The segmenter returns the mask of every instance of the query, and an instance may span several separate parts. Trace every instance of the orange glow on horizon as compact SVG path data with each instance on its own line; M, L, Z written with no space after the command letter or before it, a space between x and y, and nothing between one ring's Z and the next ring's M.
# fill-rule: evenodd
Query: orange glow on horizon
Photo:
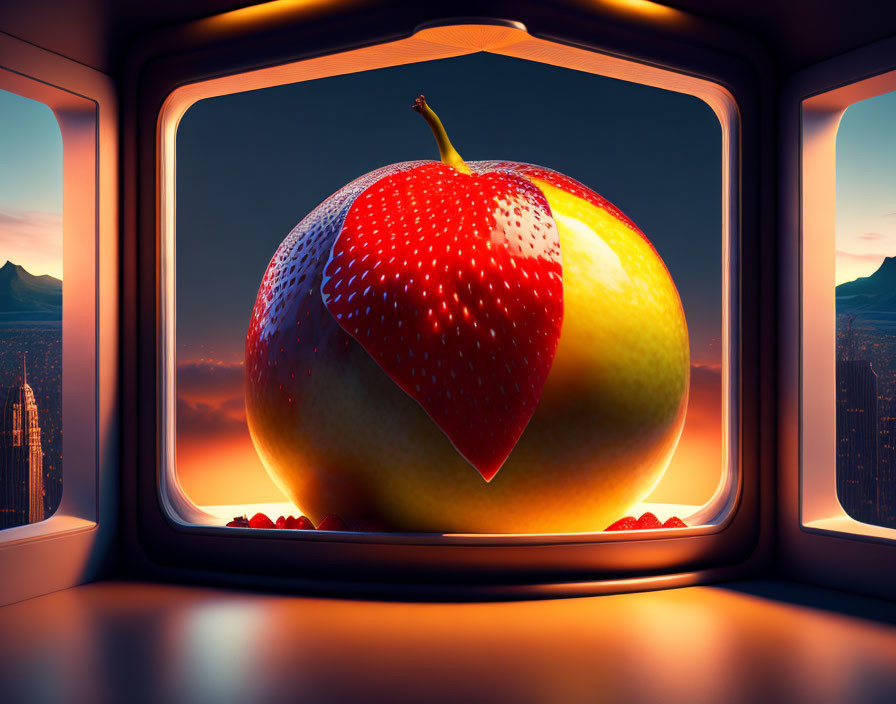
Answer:
M268 475L259 458L246 427L244 410L238 407L242 396L232 396L242 383L231 382L230 391L223 385L210 388L185 388L178 398L191 409L203 409L226 419L231 425L229 430L213 429L203 432L177 432L177 468L179 481L187 496L197 505L220 505L281 502L287 500ZM688 413L678 447L662 480L645 501L703 506L712 498L720 480L722 464L721 379L718 368L695 366L691 373L702 377L692 382Z
M196 505L280 502L287 500L268 475L261 462L246 429L245 434L236 434L230 438L212 437L196 441L179 441L177 445L178 478L185 493Z

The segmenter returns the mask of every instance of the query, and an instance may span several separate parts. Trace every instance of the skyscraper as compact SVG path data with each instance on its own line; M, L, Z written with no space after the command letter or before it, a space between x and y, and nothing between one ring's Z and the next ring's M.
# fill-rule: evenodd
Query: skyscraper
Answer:
M880 419L879 467L878 478L879 513L880 525L896 528L896 418L887 416Z
M870 523L877 523L879 519L878 413L877 376L869 361L853 360L838 360L836 369L837 483L839 501L848 515L860 521Z
M43 455L37 405L34 394L27 382L26 360L23 356L22 369L22 383L11 387L6 392L0 422L0 528L36 522L44 519Z

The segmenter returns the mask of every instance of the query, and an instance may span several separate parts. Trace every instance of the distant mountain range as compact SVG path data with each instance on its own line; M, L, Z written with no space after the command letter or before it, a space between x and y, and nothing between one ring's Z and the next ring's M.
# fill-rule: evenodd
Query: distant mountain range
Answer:
M836 287L836 307L837 313L896 313L896 257L887 257L872 275L841 284Z
M47 275L35 276L26 271L23 267L7 261L0 270L0 327L53 327L61 325L62 313L62 281Z

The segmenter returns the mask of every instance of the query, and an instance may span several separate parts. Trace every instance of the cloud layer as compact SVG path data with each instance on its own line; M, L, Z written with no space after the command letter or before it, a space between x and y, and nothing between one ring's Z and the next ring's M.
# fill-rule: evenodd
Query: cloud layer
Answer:
M243 396L243 363L230 363L206 361L195 361L178 365L177 372L177 392L178 398L206 403L220 403L228 399Z
M838 259L838 265L841 260L846 260L864 263L881 263L888 255L881 253L855 253L837 250L836 255Z
M243 365L217 362L191 362L177 366L177 435L201 441L237 433L244 433L246 428L246 417L243 390Z

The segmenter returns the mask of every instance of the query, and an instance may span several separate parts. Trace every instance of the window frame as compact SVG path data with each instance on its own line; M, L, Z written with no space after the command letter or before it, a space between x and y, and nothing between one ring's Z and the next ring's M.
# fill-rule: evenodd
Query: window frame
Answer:
M159 474L159 493L170 518L185 527L199 525L220 525L220 519L208 514L192 503L180 487L176 467L176 137L180 120L193 104L206 98L400 65L468 54L479 49L497 54L569 67L586 72L692 95L704 101L720 121L724 167L722 189L723 228L722 405L722 474L715 495L692 515L677 514L696 523L692 528L702 533L716 531L726 522L739 497L739 481L732 430L736 425L737 391L731 380L736 377L737 359L730 339L737 333L731 319L737 301L731 286L731 250L736 244L736 226L733 220L731 179L737 162L732 156L737 137L737 111L731 96L722 87L701 79L646 66L632 66L630 61L536 39L517 26L450 25L426 28L405 39L383 43L360 49L184 85L174 90L165 101L159 118L158 137L161 285L161 356L163 381L161 411L163 465ZM582 540L596 541L619 540L619 534L596 533L578 536ZM549 538L544 534L542 540L568 540L565 535ZM248 515L257 510L267 510L263 507L252 507ZM468 38L475 31L475 46Z
M848 516L837 498L836 477L835 349L836 345L835 285L836 139L840 120L848 105L896 89L896 41L891 39L876 43L806 69L794 76L784 89L781 117L780 223L782 265L780 271L782 351L780 361L781 423L779 427L781 506L779 524L783 568L786 573L831 586L890 596L896 587L896 530L862 523Z
M116 504L113 493L117 470L113 448L117 446L114 421L117 332L116 238L117 192L115 160L117 135L115 104L111 81L102 74L7 35L0 34L0 88L45 104L54 112L62 134L63 224L62 420L63 424L62 495L58 509L43 521L0 530L0 572L18 577L0 582L0 605L75 585L93 578L108 558L108 548L115 536Z
M145 205L152 198L152 217L142 216L137 224L140 241L154 243L143 247L132 262L142 281L136 296L141 313L137 347L155 351L155 366L146 361L136 370L141 386L136 396L156 399L156 411L141 424L138 451L134 534L144 554L136 562L149 571L177 572L188 565L221 573L256 573L293 581L311 576L344 585L347 580L406 581L402 568L414 561L418 581L527 582L535 591L558 579L568 590L635 589L663 583L686 584L702 578L691 570L697 565L700 576L721 565L744 567L765 559L765 550L758 550L760 526L758 450L742 443L743 434L755 435L757 390L743 385L744 267L759 264L739 247L743 229L744 167L739 158L744 141L742 110L755 108L755 84L736 71L718 76L718 54L698 72L669 60L651 63L629 59L631 52L613 52L611 48L541 37L530 31L533 41L584 54L624 68L624 77L633 77L641 71L708 83L731 96L729 131L722 129L730 160L725 192L735 272L730 290L733 309L729 317L743 332L730 349L735 370L730 386L741 399L732 411L740 486L725 521L678 532L635 537L600 534L543 536L438 536L415 534L355 534L309 533L300 537L261 532L251 535L218 527L189 525L168 515L169 494L160 491L159 468L174 449L165 438L165 416L171 417L170 358L163 325L171 325L171 298L164 295L173 269L164 257L165 241L174 225L172 211L164 207L173 197L172 171L165 163L164 150L173 148L173 123L164 121L165 109L183 112L183 104L172 108L174 94L187 95L202 81L226 81L235 74L275 72L291 61L331 62L334 53L320 50L298 57L293 47L269 43L265 52L246 37L234 47L202 52L202 66L186 58L157 56L149 43L132 75L135 115L143 124L131 147L141 175L140 196ZM347 48L368 48L414 37L414 29L396 39L394 33ZM519 23L477 19L476 24L524 32ZM751 374L755 374L757 356L753 349L746 355ZM302 563L300 570L277 559L286 555ZM447 21L416 28L424 31L458 23ZM756 322L753 302L749 303L749 327ZM747 186L748 198L759 198L751 183ZM751 407L747 419L741 412L745 402ZM634 576L646 573L655 575L645 581ZM752 125L748 141L757 138ZM750 298L756 289L748 286Z
M829 434L820 430L828 427L835 416L834 394L825 392L835 388L834 373L830 361L835 358L836 336L836 316L834 308L834 252L836 248L835 218L836 212L836 144L840 121L846 109L856 102L896 90L896 70L873 76L802 99L802 175L801 234L803 245L803 290L802 361L804 378L811 377L816 383L803 386L802 466L801 473L801 524L805 530L866 540L896 541L896 529L862 523L849 516L836 496L836 447L823 439Z

